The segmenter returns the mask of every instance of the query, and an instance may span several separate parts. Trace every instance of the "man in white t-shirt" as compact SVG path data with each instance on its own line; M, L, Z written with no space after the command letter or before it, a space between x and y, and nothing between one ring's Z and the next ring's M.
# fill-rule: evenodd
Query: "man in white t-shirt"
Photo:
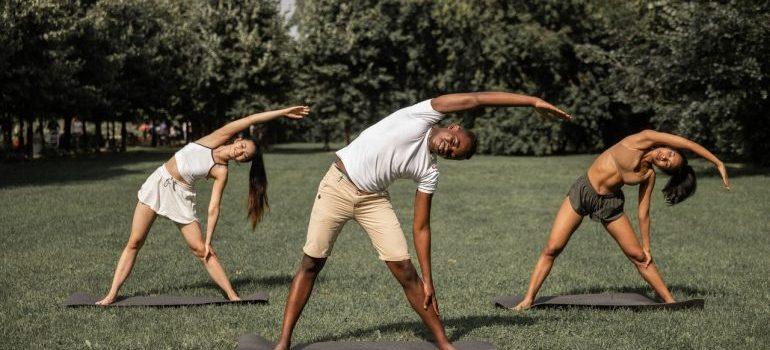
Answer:
M442 349L452 349L441 322L432 280L430 252L431 231L429 222L432 196L437 186L439 174L435 156L458 160L469 159L476 151L476 136L455 123L445 128L436 126L446 113L462 111L482 106L517 106L532 107L542 115L569 120L570 116L539 98L503 92L482 92L445 95L398 110L362 132L351 144L336 153L337 158L320 183L311 215L301 265L293 280L287 299L281 335L276 349L288 349L294 327L311 293L315 279L330 255L334 243L344 224L351 219L357 221L368 234L378 254L401 284L409 302L435 337L436 345ZM417 185L414 204L413 240L422 272L421 279L410 259L406 240L392 207L387 187L398 178L412 179Z

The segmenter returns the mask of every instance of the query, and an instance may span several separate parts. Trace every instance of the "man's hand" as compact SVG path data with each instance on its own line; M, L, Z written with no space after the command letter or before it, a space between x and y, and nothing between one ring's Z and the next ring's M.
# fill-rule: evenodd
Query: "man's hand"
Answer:
M571 116L565 112L559 109L545 101L541 99L538 99L534 106L535 110L543 117L547 119L558 118L567 121L571 121Z
M423 304L424 311L429 309L427 308L431 305L436 315L440 315L437 301L435 295L435 293L432 281L428 281L423 283L423 287L425 296Z

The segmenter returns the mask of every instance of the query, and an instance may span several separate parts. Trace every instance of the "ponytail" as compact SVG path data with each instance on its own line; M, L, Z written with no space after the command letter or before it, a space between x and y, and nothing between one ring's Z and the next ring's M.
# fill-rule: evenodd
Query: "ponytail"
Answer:
M682 157L683 162L679 169L667 173L671 176L662 191L665 199L669 205L674 205L683 201L694 193L695 193L697 186L696 176L693 168L687 164L687 160L681 152L679 152Z
M257 147L254 156L251 161L251 165L249 175L249 188L247 208L247 214L252 226L253 231L257 224L261 221L264 214L269 209L267 193L267 179L261 150Z

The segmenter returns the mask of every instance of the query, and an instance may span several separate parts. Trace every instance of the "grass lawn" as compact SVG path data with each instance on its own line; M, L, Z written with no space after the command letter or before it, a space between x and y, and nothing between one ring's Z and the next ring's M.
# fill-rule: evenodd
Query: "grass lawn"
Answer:
M706 298L705 310L639 312L582 310L534 310L518 313L492 307L493 296L523 292L557 209L573 181L587 169L593 155L536 158L478 156L467 162L440 161L442 173L432 212L434 278L443 317L451 340L487 340L501 349L559 348L582 349L613 348L770 348L770 180L768 171L745 169L734 170L732 194L722 190L716 172L701 162L697 195L678 206L666 207L660 191L666 179L659 179L652 208L652 253L676 299ZM127 239L137 190L148 175L171 154L171 150L0 165L0 348L15 349L87 348L110 349L151 348L234 349L241 334L258 333L274 340L278 335L286 293L302 253L308 219L316 189L333 155L306 147L281 147L266 155L271 211L255 233L248 228L244 212L248 166L233 166L213 244L238 291L245 294L264 289L271 298L267 305L155 308L64 308L59 305L71 293L78 291L101 294L107 291L117 259ZM418 340L428 336L397 283L377 256L367 237L355 222L349 223L341 235L296 330L294 344L328 340ZM540 294L631 291L652 293L608 234L597 224L586 219L556 264ZM155 223L135 268L120 294L218 295L219 291L190 252L173 223L160 217ZM413 182L401 179L390 188L393 203L411 246ZM198 184L198 215L205 218L211 182ZM637 189L626 188L627 210L635 223Z

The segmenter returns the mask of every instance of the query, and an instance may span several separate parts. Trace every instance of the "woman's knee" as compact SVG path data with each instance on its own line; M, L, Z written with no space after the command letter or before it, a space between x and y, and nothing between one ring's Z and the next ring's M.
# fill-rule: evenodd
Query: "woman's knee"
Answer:
M126 247L127 250L138 250L142 248L145 242L145 238L141 238L139 239L129 239L129 240Z
M559 256L559 254L563 251L564 247L565 246L561 245L547 244L546 246L541 253L542 256L546 258L554 259Z
M190 246L191 252L196 258L203 260L205 257L205 248L204 244L199 246Z
M636 250L635 248L634 250L630 250L625 252L627 257L633 262L636 263L643 263L646 259L646 257L644 253L641 249Z

